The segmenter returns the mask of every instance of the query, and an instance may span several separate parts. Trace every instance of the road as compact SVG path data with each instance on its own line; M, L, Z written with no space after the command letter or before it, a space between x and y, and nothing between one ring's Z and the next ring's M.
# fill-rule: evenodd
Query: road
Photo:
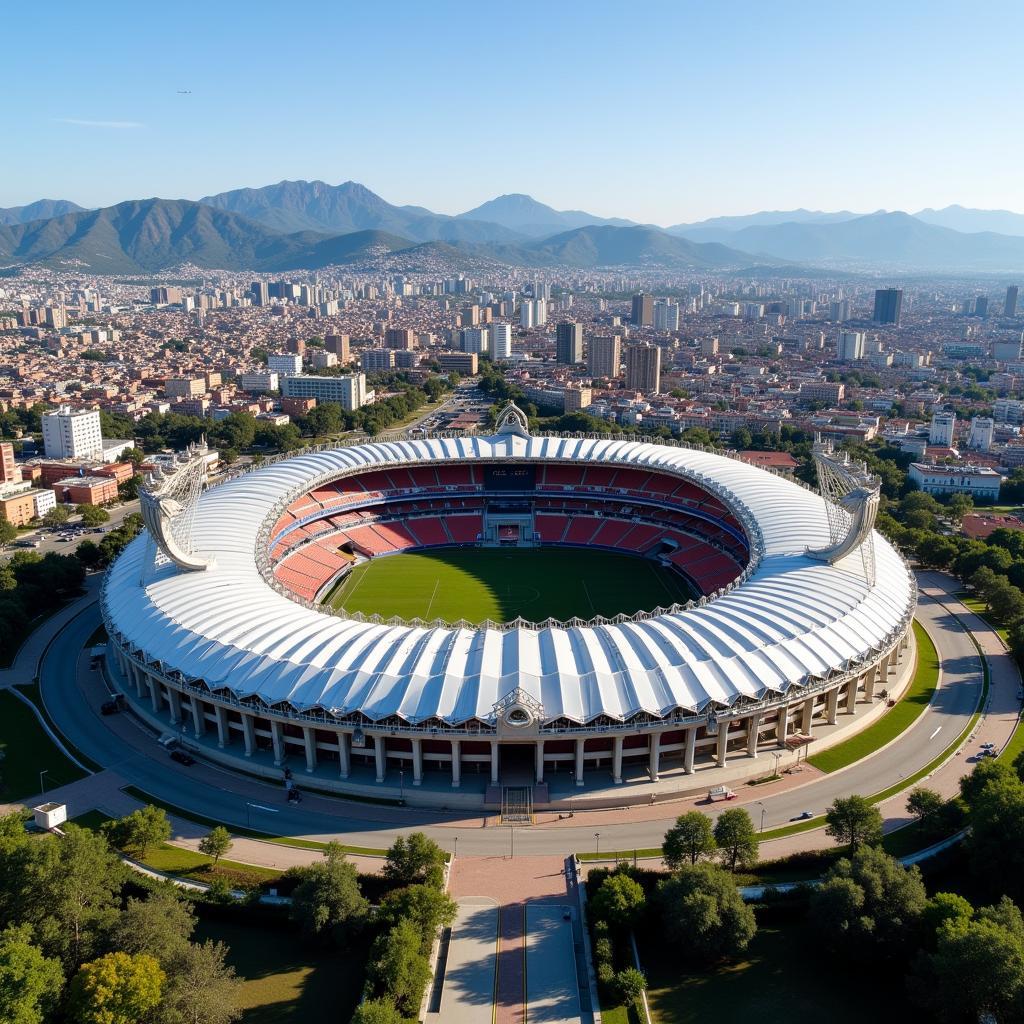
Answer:
M301 807L288 807L279 788L207 764L185 770L169 762L152 737L128 716L100 717L97 710L101 695L94 676L87 710L72 665L87 669L80 657L85 641L100 621L94 605L75 618L51 643L41 663L41 684L47 707L62 731L86 755L161 800L239 826L247 824L284 834L322 838L336 837L353 845L387 847L397 835L419 827L450 850L458 836L460 856L490 856L506 854L514 840L516 855L537 855L600 848L607 850L658 846L670 819L694 806L694 800L665 805L663 818L630 821L627 810L579 813L571 824L516 828L514 838L507 827L488 827L488 818L357 804L309 794ZM970 637L940 600L959 585L945 577L927 576L923 587L918 617L935 641L942 666L940 686L930 706L896 742L846 769L745 804L757 823L764 806L766 828L784 824L806 809L819 814L838 796L854 793L871 794L895 785L933 760L964 728L978 704L982 677L980 659ZM999 690L1001 707L1012 727L1012 710L1002 706L1017 695L1009 673ZM246 803L275 808L276 814L251 810ZM961 762L951 767L958 773L968 766ZM700 808L714 815L722 808Z

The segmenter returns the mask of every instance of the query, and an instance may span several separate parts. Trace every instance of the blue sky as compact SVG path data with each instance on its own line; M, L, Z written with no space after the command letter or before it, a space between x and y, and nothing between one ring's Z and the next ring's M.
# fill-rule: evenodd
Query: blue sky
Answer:
M389 200L455 214L503 192L525 192L552 205L664 224L761 209L915 209L951 204L1024 210L1024 143L1020 103L1024 90L1024 3L809 2L526 0L513 4L454 2L221 2L161 4L99 0L91 4L13 0L3 14L5 101L0 121L7 144L0 177L0 206L19 205L44 196L95 206L151 195L186 198L289 178L360 181Z

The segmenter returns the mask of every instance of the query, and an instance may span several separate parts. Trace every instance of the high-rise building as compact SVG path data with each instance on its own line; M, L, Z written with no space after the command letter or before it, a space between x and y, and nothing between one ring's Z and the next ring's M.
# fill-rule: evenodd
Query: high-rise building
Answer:
M383 348L368 348L359 353L359 364L362 370L369 372L387 370L394 368L394 350Z
M841 299L830 303L830 320L837 322L845 322L851 319L851 308L849 299Z
M531 330L535 325L534 313L535 307L533 301L525 299L521 302L520 313L520 327L524 330Z
M267 282L259 281L253 281L250 290L251 292L253 305L262 307L269 304L269 287Z
M718 354L719 350L719 339L716 335L711 337L706 337L701 339L701 354L705 357L712 357Z
M303 365L303 356L296 353L288 353L278 354L268 354L267 361L267 366L269 370L276 373L280 376L287 376L301 373Z
M994 436L994 420L989 417L975 417L971 420L968 444L969 448L982 451L987 451L991 448Z
M988 297L984 295L978 295L975 301L975 314L980 317L984 317L987 316L988 310Z
M366 401L366 377L362 372L334 377L326 377L311 375L298 375L286 378L281 381L282 395L291 398L315 398L318 402L326 401L339 403L344 409L352 411L361 407Z
M679 331L679 305L668 299L659 299L653 303L653 325L656 330L665 331Z
M390 328L385 331L384 338L384 344L386 348L400 350L409 350L416 347L416 335L414 331L410 329L396 328Z
M508 323L494 323L491 328L491 354L493 359L500 360L512 358L512 326Z
M4 441L0 446L0 484L20 483L22 478L20 469L17 465L12 444Z
M574 365L583 361L583 326L580 322L564 321L558 324L556 330L556 360L558 364Z
M621 336L617 334L591 336L588 346L588 372L591 377L598 378L615 378L619 376L621 363Z
M472 353L481 354L489 351L490 333L487 327L467 327L461 331L462 351Z
M929 430L929 445L948 448L952 447L955 431L956 417L955 412L937 411L933 414Z
M633 296L632 301L632 309L631 322L636 326L653 326L653 297L644 293L638 293Z
M660 376L661 348L647 343L626 346L626 386L628 390L638 391L645 394L654 394L660 391Z
M330 352L333 352L341 363L348 362L350 358L350 338L348 334L327 334L324 339L325 349Z
M42 430L45 454L47 458L68 459L88 458L102 455L103 443L99 410L73 410L68 406L61 406L56 410L42 414Z
M1004 316L1009 317L1015 317L1019 290L1017 285L1012 285L1007 287L1004 308Z
M865 354L865 337L862 332L850 331L840 331L837 347L837 358L841 361L848 362L862 360Z
M873 321L880 324L893 324L899 327L901 316L903 293L902 289L892 288L876 289Z

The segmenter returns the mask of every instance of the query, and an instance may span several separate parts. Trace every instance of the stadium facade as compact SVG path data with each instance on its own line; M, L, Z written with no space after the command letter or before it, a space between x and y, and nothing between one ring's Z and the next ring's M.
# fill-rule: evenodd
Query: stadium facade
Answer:
M301 765L338 789L394 784L396 770L411 784L497 786L528 769L536 786L555 771L581 785L600 786L674 769L688 774L808 740L816 728L877 699L908 640L916 599L914 578L899 554L872 529L878 484L834 464L850 481L827 499L801 484L719 453L678 445L594 436L530 436L524 416L512 407L493 436L387 441L310 451L267 464L198 494L200 456L149 485L142 496L148 531L129 546L108 573L101 606L126 695L156 724L203 740L205 754L261 772ZM609 619L455 623L345 615L318 603L356 563L429 547L573 545L625 552L672 567L700 597L685 604Z

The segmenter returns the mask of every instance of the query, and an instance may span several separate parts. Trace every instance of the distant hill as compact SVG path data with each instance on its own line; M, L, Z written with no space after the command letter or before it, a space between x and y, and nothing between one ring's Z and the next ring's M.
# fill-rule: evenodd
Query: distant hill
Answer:
M507 194L489 201L473 209L458 215L458 219L492 222L529 237L542 237L581 227L596 225L625 227L635 226L635 222L616 218L603 218L581 211L558 211L524 194Z
M696 241L725 241L728 245L731 237L734 233L745 228L786 223L832 223L853 219L861 215L848 211L827 212L799 209L787 211L762 211L746 215L721 216L687 224L676 224L666 229L669 233L690 238Z
M989 210L969 208L958 205L951 205L938 210L929 208L917 212L914 216L918 219L927 223L966 233L993 232L1016 236L1024 236L1024 215L1006 210Z
M369 230L383 231L415 241L516 241L520 235L502 226L435 214L421 207L392 205L359 183L348 181L336 186L320 181L283 181L266 187L240 189L205 197L199 201L205 205L245 216L275 230L287 233L306 230L335 234Z
M729 245L749 253L768 254L788 260L821 264L865 264L936 271L970 270L989 271L1024 268L1024 238L991 233L964 234L947 228L927 224L905 212L874 213L835 223L787 223L743 228L728 235Z
M13 225L26 223L36 220L47 219L69 213L79 212L85 209L68 200L55 200L43 199L24 206L0 209L0 225Z

